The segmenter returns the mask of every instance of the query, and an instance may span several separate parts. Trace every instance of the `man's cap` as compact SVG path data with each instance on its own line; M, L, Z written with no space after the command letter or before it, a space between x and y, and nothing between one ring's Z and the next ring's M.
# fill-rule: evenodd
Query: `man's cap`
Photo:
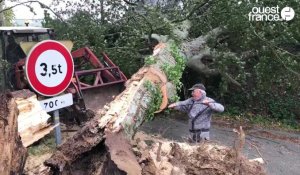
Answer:
M192 86L193 87L187 90L189 90L200 89L205 91L206 90L205 86L201 83L197 84L196 84Z

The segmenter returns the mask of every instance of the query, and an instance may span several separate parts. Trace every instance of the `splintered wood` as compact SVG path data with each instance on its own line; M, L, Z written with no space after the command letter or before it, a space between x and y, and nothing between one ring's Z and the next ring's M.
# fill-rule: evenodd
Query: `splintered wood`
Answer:
M42 138L46 135L50 133L54 126L51 126L48 122L48 121L51 116L46 113L41 107L36 95L32 92L28 90L19 90L21 91L16 91L11 93L12 97L14 98L17 105L18 113L18 129L23 145L26 147L30 145L38 140Z
M0 174L3 175L18 174L22 174L24 165L26 160L27 154L26 148L24 148L19 137L17 127L17 117L18 113L15 101L7 98L6 94L0 94L0 119L1 117L0 124Z
M138 162L137 161L136 157L131 150L131 146L128 140L124 137L123 133L112 133L108 131L108 132L104 133L106 134L106 138L105 143L107 147L110 154L111 158L117 166L118 168L119 169L131 175L140 175L142 170Z

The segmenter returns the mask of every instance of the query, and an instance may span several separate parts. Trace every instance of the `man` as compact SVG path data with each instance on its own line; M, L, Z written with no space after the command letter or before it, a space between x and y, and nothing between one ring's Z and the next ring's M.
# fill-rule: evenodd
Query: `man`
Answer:
M188 113L189 119L189 129L191 136L190 140L191 138L194 142L198 142L201 140L209 140L209 133L211 122L211 117L213 112L223 112L224 110L224 106L216 102L212 99L206 96L205 88L203 84L196 84L191 88L188 90L192 90L192 97L184 101L180 101L169 105L168 108L174 108L183 112L184 112Z

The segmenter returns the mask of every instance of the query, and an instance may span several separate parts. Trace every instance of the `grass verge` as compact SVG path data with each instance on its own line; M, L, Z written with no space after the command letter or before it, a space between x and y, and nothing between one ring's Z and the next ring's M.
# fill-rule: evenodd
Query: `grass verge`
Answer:
M55 136L54 138L53 134L50 134L46 136L39 141L29 147L28 150L29 155L37 156L40 155L47 153L51 153L55 150L56 146L55 141Z
M296 121L280 120L272 119L271 117L258 115L248 114L247 113L243 114L235 115L228 113L225 113L218 115L214 118L216 121L220 120L228 122L232 124L239 124L245 126L257 127L269 129L276 129L286 131L296 132L300 132L300 123Z

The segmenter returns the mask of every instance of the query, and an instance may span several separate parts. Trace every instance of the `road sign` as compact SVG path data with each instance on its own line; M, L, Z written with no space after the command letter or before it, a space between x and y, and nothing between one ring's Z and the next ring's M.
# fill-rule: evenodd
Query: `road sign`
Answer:
M53 111L55 110L69 106L71 106L73 103L73 98L71 93L70 93L55 97L40 101L40 104L43 109L47 112Z
M35 45L30 51L26 60L25 69L26 76L29 83L34 90L42 95L47 96L54 96L59 94L65 90L69 85L73 76L74 69L74 65L72 57L70 53L66 47L60 43L56 41L50 40L45 40Z

